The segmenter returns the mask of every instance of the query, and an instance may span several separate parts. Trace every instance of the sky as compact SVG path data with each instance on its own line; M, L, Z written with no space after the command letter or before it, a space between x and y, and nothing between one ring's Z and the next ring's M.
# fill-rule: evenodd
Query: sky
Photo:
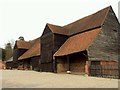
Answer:
M13 41L18 40L19 36L23 36L26 41L36 39L34 38L40 37L45 27L46 23L54 24L57 25L62 26L66 25L83 17L87 16L96 12L106 7L111 5L117 17L118 17L118 4L119 0L0 0L0 37L1 35L0 42L0 47L4 48L5 44L9 42L9 41Z

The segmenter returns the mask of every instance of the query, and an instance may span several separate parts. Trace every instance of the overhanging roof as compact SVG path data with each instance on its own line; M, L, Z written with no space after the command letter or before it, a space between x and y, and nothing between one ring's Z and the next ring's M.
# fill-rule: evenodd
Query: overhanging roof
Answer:
M96 29L89 31L79 34L73 36L69 38L68 39L59 49L54 55L55 56L61 56L68 55L74 53L83 51L89 48L89 47L93 42L96 37L101 30L101 28L97 28L99 29Z
M37 39L31 48L28 50L17 59L20 60L26 59L31 57L38 56L41 54L41 46L40 39Z

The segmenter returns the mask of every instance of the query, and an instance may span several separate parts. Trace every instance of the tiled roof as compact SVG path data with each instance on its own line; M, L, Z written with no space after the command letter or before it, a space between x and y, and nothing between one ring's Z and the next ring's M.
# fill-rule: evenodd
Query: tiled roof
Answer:
M47 25L53 33L61 34L64 35L68 35L69 33L69 31L61 26L51 24L47 23Z
M87 30L96 28L101 27L104 23L106 17L110 9L111 8L113 7L110 6L105 8L101 10L100 10L97 12L93 14L87 16L74 22L64 26L60 26L46 23L48 24L47 25L53 33L61 34L64 35L68 35L68 36L76 34Z
M41 47L40 38L36 40L32 47L28 50L22 55L17 59L20 60L32 57L37 56L41 54Z
M59 49L54 55L55 56L62 56L74 53L78 52L83 51L89 48L89 47L93 42L96 37L101 30L101 28L97 28L99 29L96 29L89 31L79 34L73 36L69 38L68 39Z
M30 42L26 41L18 40L16 42L16 46L20 49L29 49L31 46Z
M64 26L63 28L70 30L69 31L69 35L77 34L77 33L85 31L91 29L97 28L103 25L104 22L109 10L111 10L109 9L113 7L110 6L108 7L107 7L91 15L85 17L81 19L69 24Z
M20 49L27 49L31 48L31 47L37 39L38 39L40 38L36 38L36 39L28 41L18 40L16 42L17 47Z

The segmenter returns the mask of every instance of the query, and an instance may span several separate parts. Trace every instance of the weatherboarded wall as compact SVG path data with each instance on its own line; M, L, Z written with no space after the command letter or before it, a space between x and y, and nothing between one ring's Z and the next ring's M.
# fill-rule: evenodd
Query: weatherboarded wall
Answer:
M27 51L27 49L18 49L16 46L13 51L13 68L17 68L18 66L18 62L19 64L18 59L21 55Z
M52 72L53 70L53 34L49 28L50 27L46 26L42 36L41 37L41 56L40 67L41 71L50 72L48 71Z
M55 34L54 35L54 53L61 47L68 38L69 37L65 35Z
M40 56L35 56L31 58L31 62L30 62L32 66L32 70L39 71L40 69L39 70L40 66L39 67L40 63Z
M91 60L118 60L118 40L117 35L118 31L119 27L118 29L119 24L117 19L115 15L112 10L113 9L111 9L108 14L106 18L103 27L102 25L102 30L97 37L93 43L89 48L88 51L90 61Z
M42 36L41 37L41 58L40 63L41 71L54 72L55 70L55 62L53 60L53 55L61 46L66 40L68 37L67 36L53 33L47 25L46 26Z

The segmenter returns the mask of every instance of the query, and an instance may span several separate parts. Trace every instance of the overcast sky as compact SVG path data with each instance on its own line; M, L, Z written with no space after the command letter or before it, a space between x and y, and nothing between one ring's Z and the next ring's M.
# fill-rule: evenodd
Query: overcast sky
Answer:
M19 36L23 36L25 39L26 40L30 40L40 37L45 27L46 23L49 23L57 25L63 26L67 24L77 20L83 17L91 14L110 5L114 8L113 9L117 16L118 18L118 1L120 0L0 0L0 47L4 47L4 44L8 42L10 40L17 40Z

